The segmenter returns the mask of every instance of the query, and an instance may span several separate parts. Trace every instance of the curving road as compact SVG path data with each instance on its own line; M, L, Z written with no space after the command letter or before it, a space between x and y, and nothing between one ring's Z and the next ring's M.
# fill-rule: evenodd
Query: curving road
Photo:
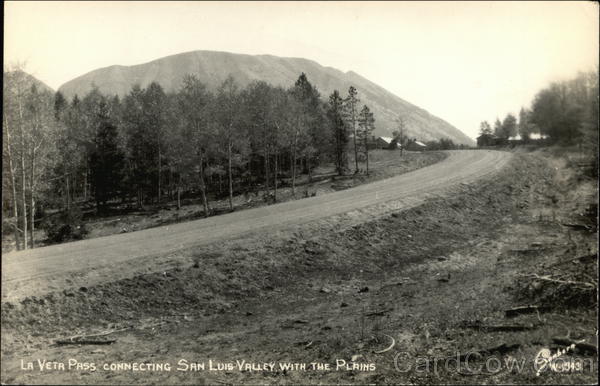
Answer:
M139 257L163 254L190 247L237 237L257 230L276 229L320 219L352 210L395 200L419 200L426 194L441 192L445 189L463 183L468 183L494 173L505 165L510 158L510 153L485 150L471 151L451 151L448 157L439 163L388 179L329 194L216 216L210 218L165 226L129 233L120 234L11 253L2 256L2 282L15 284L73 271L90 270L97 267L116 264Z

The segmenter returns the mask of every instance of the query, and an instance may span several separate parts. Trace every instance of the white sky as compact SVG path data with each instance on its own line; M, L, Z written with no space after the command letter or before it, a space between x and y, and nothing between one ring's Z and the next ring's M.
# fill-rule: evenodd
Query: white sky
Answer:
M100 67L116 64L129 65L142 63L168 55L197 49L283 56L304 57L344 71L353 70L406 100L417 105L446 120L473 138L477 135L480 121L501 118L508 112L517 113L522 105L528 105L536 92L550 81L572 77L580 70L594 70L598 64L598 5L593 2L227 2L10 2L5 2L4 47L5 63L26 62L25 69L55 89L68 80Z

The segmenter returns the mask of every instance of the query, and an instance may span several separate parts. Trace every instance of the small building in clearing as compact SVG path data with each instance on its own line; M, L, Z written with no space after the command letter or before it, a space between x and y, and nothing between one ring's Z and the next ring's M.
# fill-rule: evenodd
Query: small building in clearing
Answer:
M378 137L372 136L370 141L369 142L369 148L374 149L390 149L390 148L394 142L394 141L393 137L388 137L380 136ZM396 142L396 148L399 148L399 146Z
M427 145L422 142L415 140L413 141L409 141L406 146L406 149L410 151L422 151L426 150Z
M493 134L481 134L477 139L477 143L478 147L495 146L499 145L502 143L502 139Z

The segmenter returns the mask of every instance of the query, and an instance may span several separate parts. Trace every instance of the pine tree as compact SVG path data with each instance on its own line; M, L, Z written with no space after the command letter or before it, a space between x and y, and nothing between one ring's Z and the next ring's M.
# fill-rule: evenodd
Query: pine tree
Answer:
M326 125L326 119L320 95L316 87L312 85L303 72L299 77L294 86L292 92L296 99L300 101L302 107L301 111L302 115L301 122L303 129L301 132L302 145L299 151L305 160L305 169L309 176L309 182L312 176L311 170L320 162L319 155L324 155L331 152L330 144L326 141L322 140L324 136L323 129Z
M375 128L375 120L373 114L368 107L369 106L364 105L360 112L358 120L359 130L359 137L362 143L362 150L365 156L366 164L366 174L369 175L369 154L368 143L372 133Z
M162 184L162 171L166 124L167 100L166 95L160 85L156 82L152 82L145 91L143 97L143 120L145 128L147 131L149 141L148 145L152 146L155 150L150 150L150 153L154 153L153 157L156 161L156 168L154 173L156 182L157 202L161 202Z
M351 85L348 91L348 95L344 101L344 107L345 117L351 130L353 134L354 154L355 162L355 173L358 173L359 168L358 165L358 144L357 131L358 109L358 104L360 101L357 90Z
M94 195L97 205L98 211L102 212L106 209L106 205L108 201L118 196L121 190L124 165L124 157L119 147L118 135L117 128L107 120L102 120L94 141L95 147L90 158L90 164L92 185L94 189Z
M346 122L343 115L343 101L336 89L330 96L327 114L333 138L334 146L334 156L336 171L341 177L348 168L347 149L349 140L347 131Z
M127 176L126 174L127 184L135 194L138 208L143 208L144 204L145 193L149 187L150 171L153 157L148 150L152 148L150 140L148 137L144 121L144 92L137 83L132 88L128 95L126 95L123 101L122 123L126 142Z
M58 90L55 94L54 99L54 116L57 121L61 121L64 113L68 106L68 103L63 94L59 91Z

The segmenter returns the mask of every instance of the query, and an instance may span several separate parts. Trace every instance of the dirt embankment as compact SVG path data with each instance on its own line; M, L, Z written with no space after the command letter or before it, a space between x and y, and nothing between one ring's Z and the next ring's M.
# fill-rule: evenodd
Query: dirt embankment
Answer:
M17 304L2 304L2 382L49 383L207 383L481 383L567 383L594 382L595 372L545 373L537 377L531 363L539 350L546 347L557 348L553 336L594 342L596 311L587 288L535 279L532 275L554 279L595 284L583 275L597 266L595 233L584 210L597 199L594 182L578 175L560 158L539 153L519 155L496 177L460 187L458 194L432 199L421 206L341 229L334 224L268 237L242 240L199 249L189 256L174 256L174 266L160 273L148 274L96 286L29 298ZM180 372L20 371L19 360L41 358L67 362L69 358L92 362L178 362L182 357L190 361L309 362L336 363L337 359L375 364L375 371ZM415 357L442 358L473 350L483 352L471 364L478 368L488 356L523 358L528 361L524 372L504 369L494 373L466 374L451 370L417 371ZM51 346L54 338L104 331L117 331L109 336L117 342L107 346ZM532 303L540 306L537 311L508 318L505 311ZM565 288L586 302L560 302ZM396 341L392 350L376 354L388 345L390 336ZM591 358L597 369L597 355ZM590 354L576 352L585 359ZM578 228L561 224L586 226Z

